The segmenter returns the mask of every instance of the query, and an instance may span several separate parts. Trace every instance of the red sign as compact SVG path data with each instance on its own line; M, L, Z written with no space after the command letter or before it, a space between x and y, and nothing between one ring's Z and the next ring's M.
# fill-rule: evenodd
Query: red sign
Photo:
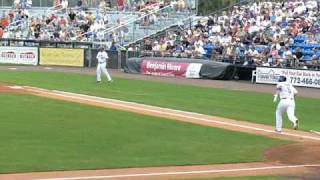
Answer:
M5 52L1 52L1 58L16 58L16 56L17 56L15 52L11 51L3 51Z
M141 73L145 75L165 76L176 77L186 77L186 72L189 65L189 63L171 62L161 61L157 61L143 60L142 64L141 65Z
M33 59L37 56L32 52L27 52L25 53L21 53L20 56L21 59Z

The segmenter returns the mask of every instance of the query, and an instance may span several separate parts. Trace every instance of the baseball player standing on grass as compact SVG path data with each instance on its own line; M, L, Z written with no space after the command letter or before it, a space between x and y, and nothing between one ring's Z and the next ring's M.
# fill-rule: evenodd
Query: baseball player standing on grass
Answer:
M101 47L99 52L98 53L96 57L98 61L97 68L97 83L100 83L101 81L101 73L103 73L107 78L109 83L113 82L113 81L106 68L107 61L109 57L108 58L108 54L105 51L103 47Z
M279 96L280 100L276 111L276 132L282 132L283 119L282 115L283 117L284 112L288 112L287 113L289 120L293 123L293 127L296 131L298 128L298 120L296 116L295 115L295 99L294 101L295 96L298 92L293 86L291 83L287 82L287 81L286 77L282 76L280 76L277 86L276 93L274 96L274 102L277 102Z

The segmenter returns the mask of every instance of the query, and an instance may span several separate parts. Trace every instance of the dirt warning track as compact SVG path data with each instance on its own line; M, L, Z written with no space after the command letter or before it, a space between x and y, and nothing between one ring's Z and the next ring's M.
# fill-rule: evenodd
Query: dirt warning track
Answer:
M112 170L80 171L42 173L17 174L7 175L0 175L0 179L44 179L51 180L55 179L59 180L94 179L129 179L133 180L138 179L171 179L188 178L237 176L260 175L276 175L293 176L320 177L315 173L320 172L320 136L314 133L291 130L286 128L283 133L279 134L274 131L274 127L224 118L158 107L117 100L59 91L24 86L22 87L14 86L12 87L1 87L0 92L10 92L10 88L14 92L25 93L48 98L106 108L165 118L173 120L187 122L199 125L221 128L228 130L264 136L272 138L294 141L298 143L291 145L271 150L265 153L265 156L269 162L262 163L229 164L223 165L201 166L175 167L147 168L139 168Z

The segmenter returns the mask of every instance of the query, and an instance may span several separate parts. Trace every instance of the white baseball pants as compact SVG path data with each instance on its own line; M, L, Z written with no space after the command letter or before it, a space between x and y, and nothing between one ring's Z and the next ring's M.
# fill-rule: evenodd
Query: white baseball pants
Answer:
M106 62L104 63L98 63L97 66L97 72L96 70L97 76L97 81L100 82L101 80L101 73L102 73L107 77L108 81L112 81L112 79L106 68Z
M295 115L295 103L294 99L281 99L277 107L276 114L276 130L278 131L282 131L283 121L283 116L284 112L287 112L288 119L295 125L297 120L298 120L296 116Z

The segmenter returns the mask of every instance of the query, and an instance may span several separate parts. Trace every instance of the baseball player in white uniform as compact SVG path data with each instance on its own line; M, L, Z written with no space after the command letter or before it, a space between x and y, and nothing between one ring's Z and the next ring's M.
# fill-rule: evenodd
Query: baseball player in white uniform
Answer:
M102 73L107 76L108 82L113 82L112 78L111 77L106 68L106 64L108 59L109 58L107 53L105 51L103 47L102 47L98 53L96 57L98 61L97 68L97 83L100 83L101 81L101 73Z
M296 131L298 128L298 120L296 116L295 115L295 99L294 101L295 96L298 92L293 86L292 84L286 81L286 77L282 76L280 76L277 86L276 94L274 96L274 102L277 102L279 96L280 100L276 111L276 132L282 132L283 119L282 115L283 117L284 112L287 112L288 118L293 124L293 127Z

